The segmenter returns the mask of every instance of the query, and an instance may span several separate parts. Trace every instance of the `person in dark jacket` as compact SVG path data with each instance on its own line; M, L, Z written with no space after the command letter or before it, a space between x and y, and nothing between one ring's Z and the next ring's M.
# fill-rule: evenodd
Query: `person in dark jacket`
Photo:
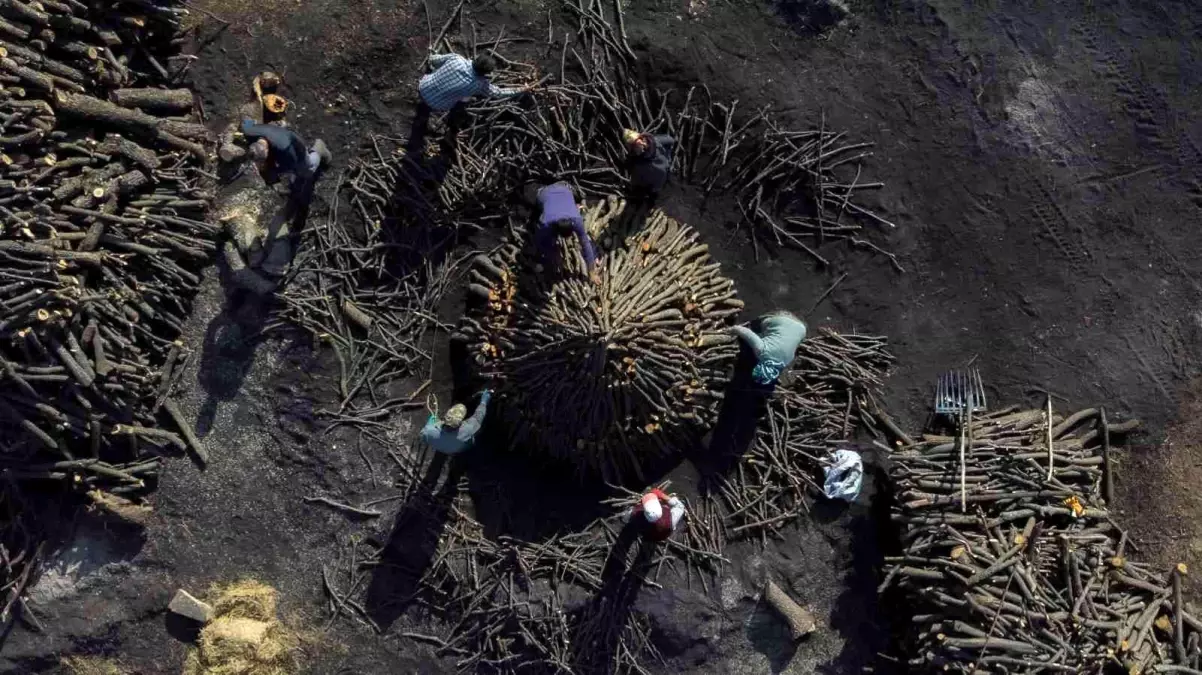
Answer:
M316 140L311 147L306 148L305 143L295 131L282 126L267 124L256 124L250 119L243 119L240 131L252 145L252 157L266 149L277 175L292 174L294 178L291 191L295 205L304 206L308 204L319 168L329 163L331 159L330 153L321 139Z
M628 129L623 131L623 140L628 153L628 166L632 187L636 192L655 196L663 189L669 178L674 150L676 143L675 139L666 134L654 135Z
M534 185L528 185L526 198L529 203L537 202L540 212L534 235L534 244L540 258L558 264L557 255L556 240L558 236L576 235L580 243L583 258L590 275L595 272L596 254L593 244L585 228L583 218L571 187L565 183L559 182L539 188Z

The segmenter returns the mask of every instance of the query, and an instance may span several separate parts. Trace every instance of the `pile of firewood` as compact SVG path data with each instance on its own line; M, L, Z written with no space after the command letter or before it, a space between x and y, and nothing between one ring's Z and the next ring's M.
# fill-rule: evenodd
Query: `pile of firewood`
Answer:
M215 227L203 221L210 196L199 168L205 162L207 133L194 114L193 95L185 89L172 89L189 62L178 55L177 25L186 12L180 2L4 1L0 3L0 270L0 455L8 519L0 522L10 535L20 529L18 481L58 481L77 489L101 488L114 492L139 491L156 472L162 447L204 453L168 397L187 351L176 341L200 281L198 270L213 255ZM5 590L11 607L24 582L23 566L35 557L31 548L10 538L3 548ZM179 427L174 431L158 428L161 422Z
M482 378L496 383L498 414L515 446L571 462L583 472L594 471L614 480L639 473L646 460L687 450L715 419L738 347L726 326L743 308L730 280L723 277L694 230L654 210L640 231L615 243L614 249L599 257L597 280L589 279L576 240L559 239L561 266L539 256L520 229L494 256L478 258L469 281L468 292L477 302L461 322L457 338L468 343ZM602 207L592 207L586 222L597 233L606 228L596 217ZM620 211L608 210L604 216L614 218Z
M1135 428L1139 422L1109 423L1103 410L1087 409L1063 418L1047 410L1007 409L971 420L963 436L929 436L896 454L893 473L899 494L893 518L900 525L904 552L890 559L882 590L893 587L907 598L913 613L910 664L919 671L970 672L1108 672L1111 667L1128 673L1197 672L1202 654L1202 623L1188 612L1180 597L1185 565L1162 571L1130 559L1126 534L1113 521L1104 496L1110 485L1112 439Z
M893 360L884 337L840 333L824 328L800 344L793 364L758 412L756 431L750 448L738 458L737 465L717 482L717 492L727 509L727 526L731 538L759 538L766 543L768 536L780 536L780 532L808 512L813 499L822 494L821 482L828 453L852 437L862 422L867 429L874 419L875 397Z

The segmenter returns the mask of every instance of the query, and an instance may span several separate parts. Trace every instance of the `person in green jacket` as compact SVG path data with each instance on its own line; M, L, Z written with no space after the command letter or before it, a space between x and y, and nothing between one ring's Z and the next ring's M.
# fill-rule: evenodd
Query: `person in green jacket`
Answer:
M758 333L744 326L732 326L731 331L745 342L755 355L757 363L752 372L752 377L755 382L764 385L775 383L792 362L798 347L805 338L807 331L806 324L788 311L775 311L758 318L759 328Z
M481 396L480 402L473 415L465 421L467 409L463 403L453 405L443 416L441 420L435 415L430 415L420 435L436 452L451 455L459 454L470 447L483 422L492 391L485 389Z

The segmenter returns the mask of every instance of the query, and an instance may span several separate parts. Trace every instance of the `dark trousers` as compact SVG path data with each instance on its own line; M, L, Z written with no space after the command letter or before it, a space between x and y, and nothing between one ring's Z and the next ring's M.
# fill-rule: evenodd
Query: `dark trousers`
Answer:
M426 137L428 132L430 116L435 112L429 105L420 99L411 127L411 134L407 150L411 153L416 153L424 150ZM470 124L471 118L465 102L459 102L446 114L445 121L446 127L443 141L452 144L458 132Z

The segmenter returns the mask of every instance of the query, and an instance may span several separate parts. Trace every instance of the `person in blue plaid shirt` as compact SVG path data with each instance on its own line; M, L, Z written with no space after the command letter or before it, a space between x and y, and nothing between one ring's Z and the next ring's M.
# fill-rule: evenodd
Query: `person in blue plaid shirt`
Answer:
M447 118L447 138L452 141L469 120L465 102L475 96L512 97L529 91L530 87L514 88L499 87L489 81L489 76L496 68L495 58L487 55L481 55L471 60L457 54L432 54L428 59L434 71L422 77L419 83L419 103L413 124L411 149L420 150L424 139L430 115L434 112L450 112Z

